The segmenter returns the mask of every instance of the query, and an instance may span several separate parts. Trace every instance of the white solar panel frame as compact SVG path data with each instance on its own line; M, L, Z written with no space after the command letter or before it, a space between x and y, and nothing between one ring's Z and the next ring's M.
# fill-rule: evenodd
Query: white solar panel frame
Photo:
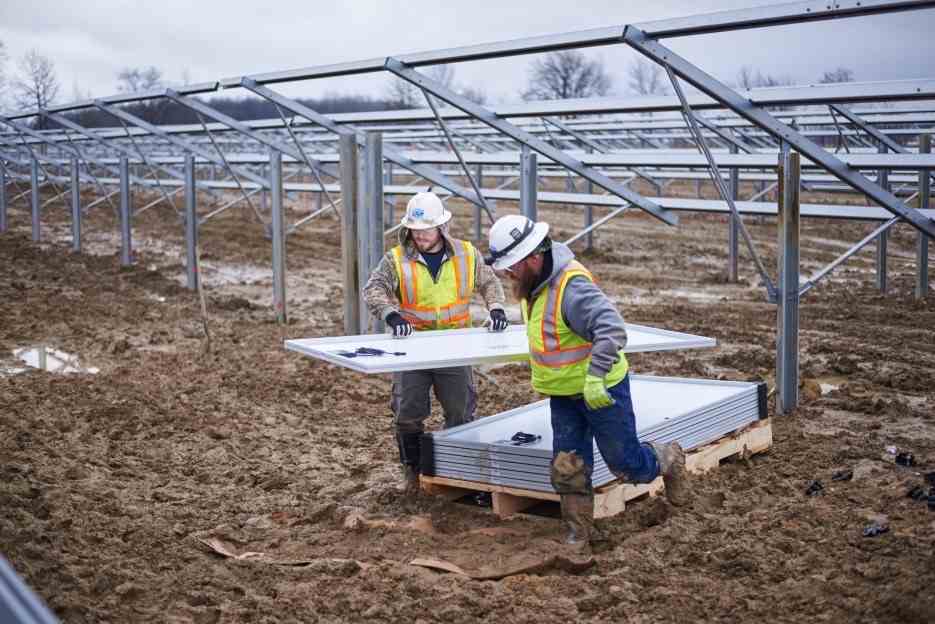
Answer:
M369 374L520 361L528 360L528 346L525 325L512 325L504 332L490 332L483 328L478 328L417 332L405 339L394 339L388 334L378 334L287 340L284 348L360 372ZM627 323L628 341L624 351L629 353L715 347L716 339ZM406 353L401 356L392 355L348 357L340 356L338 351L353 351L360 347L378 348L385 351Z

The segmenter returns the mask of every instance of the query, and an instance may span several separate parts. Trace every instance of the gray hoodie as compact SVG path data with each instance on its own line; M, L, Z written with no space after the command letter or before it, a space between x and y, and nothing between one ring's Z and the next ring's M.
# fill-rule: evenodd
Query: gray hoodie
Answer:
M591 360L588 373L600 377L606 376L620 357L618 352L626 345L627 337L624 320L614 305L594 283L582 277L573 277L567 284L563 299L561 311L565 322L574 333L592 343ZM532 292L532 299L575 258L570 248L563 243L553 242L551 247L553 263L551 275Z

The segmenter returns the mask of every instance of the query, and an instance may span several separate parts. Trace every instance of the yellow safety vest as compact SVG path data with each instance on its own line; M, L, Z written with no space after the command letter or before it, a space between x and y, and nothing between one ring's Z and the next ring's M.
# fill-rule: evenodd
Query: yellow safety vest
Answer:
M471 326L469 305L474 288L476 249L468 242L451 238L454 254L443 261L436 282L425 264L414 259L407 258L401 245L392 249L399 286L400 313L416 330L428 330L462 328Z
M584 266L576 261L572 261L550 281L532 303L531 314L526 299L521 302L523 317L526 322L533 387L539 393L552 396L570 396L582 393L585 378L589 367L592 344L572 331L565 322L561 311L564 292L567 284L572 277L581 276L593 282L593 277ZM621 381L628 373L628 362L621 349L619 358L605 378L605 386L611 387Z

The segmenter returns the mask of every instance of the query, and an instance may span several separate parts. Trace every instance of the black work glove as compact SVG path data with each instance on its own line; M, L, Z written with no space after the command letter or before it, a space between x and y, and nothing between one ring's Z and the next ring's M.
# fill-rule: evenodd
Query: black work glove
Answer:
M403 338L412 334L413 330L412 325L397 312L392 312L386 316L385 322L393 329L392 334L394 338Z
M485 325L487 325L490 331L499 332L504 331L509 325L505 312L501 309L494 309L489 312L489 315Z

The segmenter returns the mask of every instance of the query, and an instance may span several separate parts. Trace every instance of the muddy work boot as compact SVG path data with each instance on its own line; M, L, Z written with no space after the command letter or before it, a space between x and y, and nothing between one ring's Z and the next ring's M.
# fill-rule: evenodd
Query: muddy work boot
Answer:
M688 504L690 499L685 454L678 442L671 442L664 444L653 442L651 446L656 455L661 475L664 481L666 497L674 506L683 506Z
M406 498L417 498L421 492L420 476L421 468L421 433L398 433L397 436L400 458L402 464L404 481L403 488L403 493Z
M588 549L591 541L595 534L593 519L593 496L577 494L561 494L560 501L562 517L568 528L568 532L564 540L567 545L584 550Z
M402 465L403 479L403 488L402 486L403 495L407 498L415 498L419 496L421 492L420 475L419 471L415 467L408 465Z

